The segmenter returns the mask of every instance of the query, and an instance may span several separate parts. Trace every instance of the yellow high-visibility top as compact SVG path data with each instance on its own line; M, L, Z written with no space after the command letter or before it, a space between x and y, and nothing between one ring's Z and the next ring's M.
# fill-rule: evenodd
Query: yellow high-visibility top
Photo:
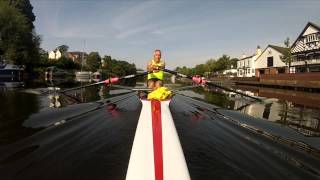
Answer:
M164 76L164 72L163 71L159 71L157 72L149 73L147 78L148 80L151 79L155 78L161 80L163 80ZM160 60L158 63L154 61L154 59L151 60L151 65L156 66L163 67L164 69L165 64L163 60Z

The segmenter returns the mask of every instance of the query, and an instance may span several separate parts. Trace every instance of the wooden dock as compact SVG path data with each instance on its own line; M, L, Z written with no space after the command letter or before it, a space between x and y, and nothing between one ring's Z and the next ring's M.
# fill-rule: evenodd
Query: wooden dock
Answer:
M309 72L307 73L296 73L288 74L260 75L260 77L259 78L255 77L243 77L245 78L237 77L230 80L232 81L238 85L248 85L261 86L279 88L287 88L299 90L304 90L309 89L320 90L320 72Z

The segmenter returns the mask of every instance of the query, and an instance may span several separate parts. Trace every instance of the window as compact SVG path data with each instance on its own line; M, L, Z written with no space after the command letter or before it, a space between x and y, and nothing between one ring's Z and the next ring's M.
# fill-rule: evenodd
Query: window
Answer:
M273 56L271 57L267 57L267 67L272 67L273 65Z
M314 42L315 41L319 41L319 34L315 33L313 34L307 35L306 39L306 43Z

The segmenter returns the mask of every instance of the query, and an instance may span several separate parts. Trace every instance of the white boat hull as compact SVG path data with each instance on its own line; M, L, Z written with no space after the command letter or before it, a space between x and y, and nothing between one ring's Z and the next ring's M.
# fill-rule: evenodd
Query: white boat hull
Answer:
M142 100L142 108L134 140L129 162L126 178L128 180L170 180L174 179L185 180L190 180L190 176L182 149L169 107L170 101L152 101Z

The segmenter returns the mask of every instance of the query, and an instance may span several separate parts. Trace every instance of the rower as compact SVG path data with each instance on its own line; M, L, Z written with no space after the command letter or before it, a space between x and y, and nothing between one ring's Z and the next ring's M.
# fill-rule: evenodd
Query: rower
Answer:
M155 90L163 85L164 72L162 71L165 67L165 63L161 58L161 50L154 50L154 55L153 59L149 61L147 67L147 71L152 73L149 73L147 78L148 80L147 85L148 83L148 88Z

